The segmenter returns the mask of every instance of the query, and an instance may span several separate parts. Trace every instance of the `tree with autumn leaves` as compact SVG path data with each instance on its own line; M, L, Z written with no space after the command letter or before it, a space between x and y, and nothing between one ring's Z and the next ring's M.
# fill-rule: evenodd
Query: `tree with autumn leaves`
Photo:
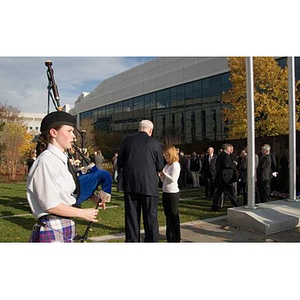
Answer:
M15 180L18 169L24 167L24 161L33 146L31 142L32 138L28 132L27 134L27 129L22 123L20 119L18 110L10 106L5 106L0 104L0 151L1 155L0 164L2 174L8 174L10 180Z
M279 66L274 58L270 57L253 57L254 90L255 129L255 136L271 136L283 134L287 134L289 129L288 83L288 67L283 68ZM228 133L230 139L238 139L247 137L247 109L246 86L246 74L245 57L232 57L228 59L230 71L230 80L232 84L232 88L227 92L222 94L222 101L225 105L223 109L224 120L228 125ZM296 128L300 131L300 124L299 120L300 110L300 80L296 84Z

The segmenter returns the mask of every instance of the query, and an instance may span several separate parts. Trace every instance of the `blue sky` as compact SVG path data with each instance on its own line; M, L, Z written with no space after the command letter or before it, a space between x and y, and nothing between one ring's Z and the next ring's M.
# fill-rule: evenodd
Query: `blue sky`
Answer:
M43 113L47 111L47 82L45 60L51 59L61 99L61 104L73 104L81 92L90 92L103 80L133 67L146 61L147 57L172 56L222 56L251 55L274 56L299 55L298 35L292 31L298 28L298 9L290 10L288 14L283 14L276 5L254 0L250 6L234 0L229 4L225 1L218 0L213 2L191 0L187 6L178 1L173 1L171 11L169 2L157 1L148 2L128 1L101 2L93 1L73 1L71 6L69 2L54 0L50 3L34 0L25 2L12 0L3 3L0 25L1 31L0 64L0 103L14 106L25 112L39 112Z
M44 62L49 59L53 64L52 66L61 101L61 105L68 104L73 105L79 95L83 92L90 92L105 79L134 67L151 59L156 59L153 57L45 57L40 56L36 57L0 57L0 103L18 108L22 112L46 113L48 105L48 91L47 89L48 81L46 73L47 69ZM54 110L53 104L51 110Z

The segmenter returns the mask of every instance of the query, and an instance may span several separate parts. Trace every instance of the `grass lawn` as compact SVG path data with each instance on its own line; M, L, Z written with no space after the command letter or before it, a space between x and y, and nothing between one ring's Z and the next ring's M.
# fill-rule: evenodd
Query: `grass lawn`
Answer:
M30 208L26 199L26 182L20 182L16 183L0 183L0 242L28 242L31 230L35 220L31 214ZM98 211L99 222L93 225L88 237L102 236L121 233L125 233L124 226L124 208L123 193L118 193L115 186L113 186L111 202L107 204L107 209ZM226 214L226 207L219 212L213 212L210 210L211 204L211 200L205 200L204 187L197 189L188 188L181 190L181 198L179 207L180 221L182 223L214 217ZM83 234L89 222L77 218L76 222L77 234ZM160 200L158 210L158 214L159 226L165 226L165 218L162 203ZM94 207L93 201L89 200L83 203L82 208ZM224 203L230 205L229 200Z

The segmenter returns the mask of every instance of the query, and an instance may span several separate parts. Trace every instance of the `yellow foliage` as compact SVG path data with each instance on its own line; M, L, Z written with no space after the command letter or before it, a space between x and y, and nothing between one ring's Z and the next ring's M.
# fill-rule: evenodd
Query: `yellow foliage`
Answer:
M1 153L2 157L3 164L9 172L11 179L14 179L18 165L22 164L22 160L25 154L30 150L31 146L31 142L32 137L27 133L27 128L21 124L16 122L7 122L4 126L3 130L0 133L0 142L3 148Z
M255 112L255 126L256 136L272 135L287 134L289 125L288 118L288 72L287 67L282 69L276 62L274 58L270 57L254 57L253 61ZM228 59L230 70L230 80L232 84L232 88L227 93L223 93L221 101L227 105L223 110L224 120L228 122L229 134L229 138L245 138L247 135L247 117L246 80L245 57L233 57ZM296 92L297 109L296 107L297 120L299 119L300 105L300 93L296 88ZM297 129L300 129L300 123L296 122ZM300 81L295 85L300 87Z

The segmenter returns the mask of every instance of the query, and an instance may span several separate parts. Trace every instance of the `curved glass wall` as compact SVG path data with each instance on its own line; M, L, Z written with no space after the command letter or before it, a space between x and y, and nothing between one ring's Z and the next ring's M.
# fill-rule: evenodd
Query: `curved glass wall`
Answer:
M115 103L85 112L80 114L80 122L84 119L89 118L94 122L96 130L108 132L120 132L129 133L137 131L139 122L143 119L149 119L153 121L154 125L154 131L153 136L167 143L180 144L204 140L222 140L226 138L221 112L222 107L221 100L221 95L223 91L227 91L231 86L229 79L229 72L219 75L175 86Z

